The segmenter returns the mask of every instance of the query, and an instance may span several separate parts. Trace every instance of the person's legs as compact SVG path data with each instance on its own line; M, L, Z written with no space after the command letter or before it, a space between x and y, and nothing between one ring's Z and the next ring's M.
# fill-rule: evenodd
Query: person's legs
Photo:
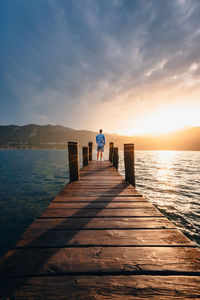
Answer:
M97 154L97 162L99 159L99 153L100 151L98 149Z
M101 161L103 161L103 158L104 146L101 146L101 150L100 148L101 152L100 157L101 157Z

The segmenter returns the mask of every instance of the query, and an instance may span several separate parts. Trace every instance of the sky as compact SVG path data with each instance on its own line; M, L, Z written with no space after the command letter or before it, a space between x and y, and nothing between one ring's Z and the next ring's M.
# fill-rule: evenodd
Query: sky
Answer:
M18 125L33 124L58 124L76 129L98 130L100 128L107 132L114 132L128 135L152 133L161 133L189 126L200 126L200 0L64 0L0 0L0 7L0 108L0 125L14 124Z

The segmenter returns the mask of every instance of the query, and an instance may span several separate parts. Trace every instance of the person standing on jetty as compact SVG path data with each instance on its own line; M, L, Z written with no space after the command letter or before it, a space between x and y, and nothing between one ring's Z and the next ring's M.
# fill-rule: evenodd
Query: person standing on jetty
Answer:
M103 161L103 156L105 141L105 137L103 133L102 135L103 130L101 129L100 128L99 133L96 137L97 149L97 162L99 159L99 153L100 155L100 160Z

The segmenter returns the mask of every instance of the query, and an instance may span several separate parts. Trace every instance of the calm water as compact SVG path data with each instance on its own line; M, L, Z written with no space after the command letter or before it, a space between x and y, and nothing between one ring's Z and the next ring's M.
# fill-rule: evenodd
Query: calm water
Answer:
M34 218L38 217L56 195L64 186L68 180L68 176L67 155L66 151L56 150L1 150L0 153L0 253L1 256L8 248L12 246ZM200 237L199 237L200 225L200 152L156 151L136 151L136 179L137 189L140 191L152 202L178 227L191 239L200 245ZM120 153L119 172L124 175L123 154L121 150ZM105 151L105 158L109 155ZM82 163L80 160L80 167Z

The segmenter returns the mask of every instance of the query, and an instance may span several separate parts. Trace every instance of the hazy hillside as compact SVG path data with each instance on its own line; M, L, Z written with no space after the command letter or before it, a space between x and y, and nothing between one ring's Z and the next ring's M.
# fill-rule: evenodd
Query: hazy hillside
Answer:
M45 126L31 124L30 125L20 126L13 125L5 126L0 126L0 148L22 148L45 149L49 148L64 149L67 147L67 141L79 141L80 146L87 145L88 141L95 141L96 132L83 130L76 130L58 125L55 126L51 125L43 125ZM135 143L136 149L145 150L200 150L200 127L194 127L192 128L186 129L167 134L157 136L153 135L137 136L134 137L122 136L115 134L106 134L107 146L108 146L109 141L113 141L116 146L123 147L123 144L130 142Z

